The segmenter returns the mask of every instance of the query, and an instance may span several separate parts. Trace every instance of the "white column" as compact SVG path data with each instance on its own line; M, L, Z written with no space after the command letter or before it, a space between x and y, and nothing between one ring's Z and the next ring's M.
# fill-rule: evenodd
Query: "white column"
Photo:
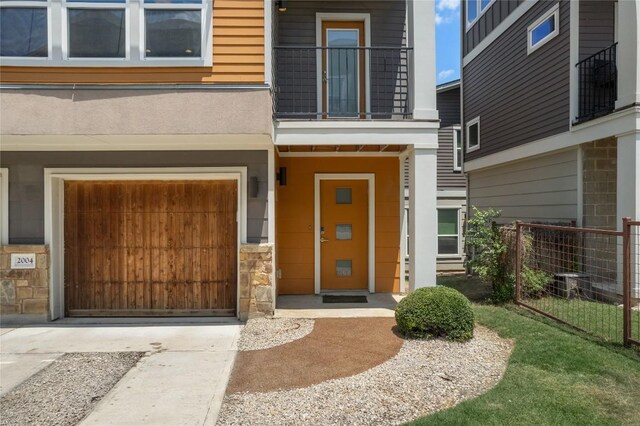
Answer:
M629 217L633 220L640 220L640 130L635 130L637 131L617 137L617 229L622 230L622 218ZM618 288L621 295L622 293L622 257L621 246L618 244ZM640 285L637 274L632 273L632 285L631 289L633 298L640 298ZM637 243L632 240L632 268L637 268L636 264L639 258L637 251ZM638 227L633 227L632 233L639 231ZM619 239L620 244L623 242Z
M639 65L640 57L640 31L638 27L640 23L640 3L636 1L625 0L617 2L617 34L618 38L617 55L618 81L618 99L616 103L616 108L624 107L636 103L640 102L640 69Z
M409 290L436 285L437 226L437 148L422 148L414 146L409 151L409 227L410 231L409 242L409 257L410 261L409 272Z
M407 26L409 47L413 47L410 87L413 87L413 118L418 119L438 119L438 113L436 107L436 93L435 32L435 2L431 0L407 0L408 12Z

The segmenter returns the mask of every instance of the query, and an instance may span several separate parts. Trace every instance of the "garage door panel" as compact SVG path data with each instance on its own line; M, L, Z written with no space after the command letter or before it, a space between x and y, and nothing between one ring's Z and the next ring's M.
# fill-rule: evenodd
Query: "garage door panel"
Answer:
M131 182L101 181L90 182L66 181L65 186L65 300L68 314L156 314L213 313L232 314L236 304L237 260L237 187L235 181L182 181L178 182L138 181Z

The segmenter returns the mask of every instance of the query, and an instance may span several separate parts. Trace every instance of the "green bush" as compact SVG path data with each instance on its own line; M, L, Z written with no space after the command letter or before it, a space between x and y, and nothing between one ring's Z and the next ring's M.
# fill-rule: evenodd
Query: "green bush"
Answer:
M450 340L465 341L473 338L474 322L474 315L469 300L454 288L440 287L421 288L408 295L398 303L395 313L396 321L400 331L407 337L444 337Z

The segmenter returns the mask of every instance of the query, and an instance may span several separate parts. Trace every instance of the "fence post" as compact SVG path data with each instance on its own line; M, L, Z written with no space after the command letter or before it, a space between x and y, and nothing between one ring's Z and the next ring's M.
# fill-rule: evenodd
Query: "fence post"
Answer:
M522 221L516 221L516 250L515 257L516 255L515 274L515 300L516 304L519 304L521 300L521 275L522 261L521 257L522 253Z
M630 218L626 216L623 220L623 231L622 235L623 241L623 341L625 346L630 346L631 330L631 231Z

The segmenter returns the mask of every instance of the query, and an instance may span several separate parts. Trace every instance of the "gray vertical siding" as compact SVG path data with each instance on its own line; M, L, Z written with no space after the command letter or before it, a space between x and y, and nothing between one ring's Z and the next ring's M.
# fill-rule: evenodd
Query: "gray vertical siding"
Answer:
M521 4L523 0L496 0L489 8L467 31L466 24L466 1L463 0L461 9L463 30L463 50L465 55L471 51L486 37L510 14Z
M44 168L83 167L203 167L226 166L246 166L248 170L248 177L258 177L258 195L254 198L248 197L248 209L247 232L248 242L263 242L267 240L267 151L151 151L145 152L134 151L130 152L3 152L0 166L9 168L9 243L14 244L42 244L44 240Z
M615 40L615 0L606 0L604 1L581 1L579 5L579 54L581 60L613 44Z
M371 21L371 47L406 47L406 1L365 1L357 2L335 1L302 1L287 1L287 11L276 16L278 30L275 46L316 46L316 13L369 13ZM315 112L317 101L316 50L309 49L305 51L277 50L275 56L277 70L276 81L278 88L278 110L282 112ZM407 55L398 51L388 52L370 52L371 74L370 94L373 112L390 110L403 111L408 108L407 101L408 89L405 82L401 82L397 75L407 75Z
M437 93L437 107L441 121L438 136L438 142L439 146L437 156L438 174L437 172L438 185L438 189L462 189L466 188L466 180L462 172L453 171L454 159L453 143L454 141L454 126L460 126L460 87Z
M470 160L564 132L569 130L569 69L570 3L566 0L560 2L560 19L559 34L532 54L527 56L527 27L558 2L542 1L536 4L520 19L463 69L464 95L464 121L480 116L480 149L466 155L466 159Z

